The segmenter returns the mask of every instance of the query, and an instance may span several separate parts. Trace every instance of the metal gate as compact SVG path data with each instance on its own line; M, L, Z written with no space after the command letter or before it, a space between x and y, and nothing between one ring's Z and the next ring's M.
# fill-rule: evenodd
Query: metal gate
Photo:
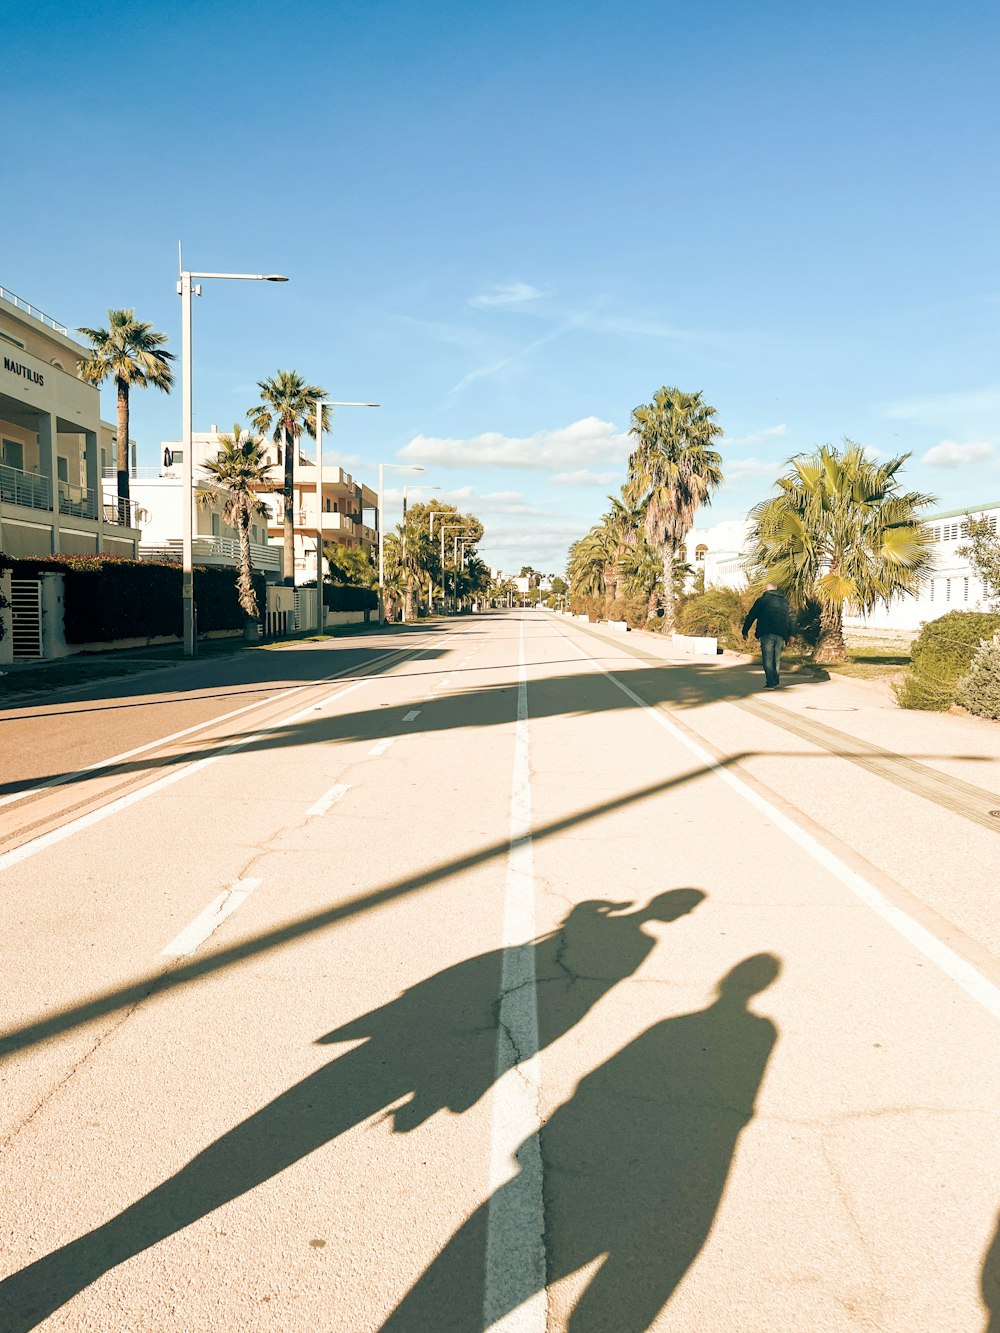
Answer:
M14 659L42 658L41 584L39 580L27 579L11 579L12 653Z

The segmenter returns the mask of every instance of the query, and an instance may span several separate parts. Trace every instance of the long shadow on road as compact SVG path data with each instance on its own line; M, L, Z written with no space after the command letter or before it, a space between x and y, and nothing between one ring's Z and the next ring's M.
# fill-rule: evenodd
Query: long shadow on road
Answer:
M410 1131L442 1109L464 1113L488 1091L497 1074L496 1052L503 949L473 957L426 979L384 1006L325 1035L321 1043L365 1042L301 1081L200 1152L183 1169L104 1224L0 1282L0 1326L8 1333L31 1329L107 1271L273 1177L378 1111L390 1109L394 1132ZM625 911L630 905L594 900L575 905L558 929L523 947L534 956L519 974L537 976L540 1050L566 1033L613 987L634 973L657 943L643 928L648 921L672 922L692 911L706 896L699 889L685 888L663 892L642 909ZM521 1052L523 1060L537 1051Z
M762 954L744 960L722 978L715 1003L703 1010L660 1021L579 1082L573 1097L555 1111L538 1136L544 1175L546 1283L555 1283L596 1260L602 1261L568 1320L572 1333L637 1333L648 1328L669 1299L708 1238L741 1132L753 1117L756 1097L778 1034L774 1023L748 1009L749 1000L772 983L781 968L774 955ZM490 1287L484 1312L475 1276L482 1268L490 1215L518 1217L519 1174L479 1209L454 1236L384 1324L382 1333L462 1333L497 1323L539 1291L530 1265L505 1265ZM521 1163L534 1146L534 1135L517 1153Z

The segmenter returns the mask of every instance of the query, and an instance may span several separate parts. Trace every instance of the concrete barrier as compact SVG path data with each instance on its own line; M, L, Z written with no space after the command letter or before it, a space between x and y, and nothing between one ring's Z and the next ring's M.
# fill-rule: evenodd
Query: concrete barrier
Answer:
M717 638L706 636L692 636L673 633L671 639L675 650L688 655L701 655L716 656L718 648Z
M629 625L624 621L609 621L607 623L609 628L614 631L626 633L630 631Z

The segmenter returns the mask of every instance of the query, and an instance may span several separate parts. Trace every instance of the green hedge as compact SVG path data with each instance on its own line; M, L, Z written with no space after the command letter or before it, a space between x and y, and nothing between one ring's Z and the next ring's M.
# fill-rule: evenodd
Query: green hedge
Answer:
M924 625L912 648L912 666L896 692L899 703L906 709L946 711L955 701L960 682L968 674L982 642L991 638L1000 628L1000 614L954 611Z
M67 643L104 643L124 639L182 635L182 570L177 564L139 561L104 555L17 558L13 564L13 577L33 577L47 572L64 574L64 632ZM237 598L235 569L196 566L193 574L199 633L242 629L245 617ZM262 574L253 575L260 607L265 603L265 582Z
M324 604L327 610L339 612L371 610L377 608L377 593L375 589L345 585L323 584Z

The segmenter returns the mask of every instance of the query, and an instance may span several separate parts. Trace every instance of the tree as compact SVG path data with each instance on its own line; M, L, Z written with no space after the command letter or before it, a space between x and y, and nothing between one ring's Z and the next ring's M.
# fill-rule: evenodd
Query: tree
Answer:
M958 554L968 559L982 582L984 603L992 609L1000 610L1000 537L996 530L996 520L990 521L984 514L977 519L970 517L967 525L969 544L958 548Z
M860 444L847 440L842 451L828 445L791 459L789 472L775 483L779 492L751 509L751 571L762 581L774 581L788 596L793 608L800 608L813 596L821 607L820 633L814 657L817 662L842 662L846 657L843 630L843 611L848 604L864 614L902 594L915 592L929 569L931 536L921 525L920 510L933 502L933 496L901 490L897 475L909 453L878 464Z
M621 567L624 590L629 597L643 595L647 603L646 616L647 620L653 619L659 613L663 591L663 565L659 554L643 532L636 544L625 552Z
M299 440L304 429L313 439L316 434L316 402L326 397L326 391L321 387L309 384L295 371L279 371L273 377L257 383L261 393L261 403L249 411L248 417L254 430L263 436L273 430L272 439L282 447L284 474L282 490L283 502L283 577L286 584L294 584L294 516L295 508L294 485L294 469ZM322 407L322 428L327 431L330 427L329 408Z
M165 350L167 335L153 330L151 323L137 320L133 309L109 309L108 327L95 329L82 327L77 330L93 345L91 355L78 361L79 376L87 382L98 386L110 377L114 377L117 393L117 433L116 446L117 492L119 499L119 521L125 525L131 520L128 512L129 486L130 391L132 387L146 388L150 385L168 393L173 385L173 373L169 364L175 357Z
M455 548L454 539L457 535L464 543L467 555L474 554L476 544L482 539L484 528L482 522L472 513L462 513L451 504L439 501L433 503L417 502L409 507L406 517L407 552L412 538L420 555L420 561L412 566L414 577L421 580L426 579L429 589L435 584L440 585L444 597L444 580L452 581L448 571L455 562ZM444 568L441 563L441 529L449 529L446 534ZM434 529L431 535L431 518L434 514Z
M220 449L216 459L202 465L202 471L216 489L200 492L197 501L203 507L221 509L225 522L238 531L240 549L237 582L239 602L249 619L259 619L260 613L253 584L250 539L251 520L255 517L266 517L269 512L257 494L267 483L268 462L261 439L243 431L236 422L231 435L222 435L219 440Z
M557 575L553 575L550 580L550 593L556 595L562 595L567 593L569 585L563 578Z
M324 546L324 555L328 564L329 582L357 587L373 587L377 581L377 573L370 554L366 549L332 543Z
M715 420L716 410L703 401L702 393L687 394L675 388L662 387L651 403L633 409L630 433L637 442L629 460L629 477L622 492L627 504L641 509L647 538L659 550L664 568L670 568L692 525L698 507L708 503L723 479L721 455L711 446L724 432ZM672 627L677 595L672 585L666 588L667 629Z

